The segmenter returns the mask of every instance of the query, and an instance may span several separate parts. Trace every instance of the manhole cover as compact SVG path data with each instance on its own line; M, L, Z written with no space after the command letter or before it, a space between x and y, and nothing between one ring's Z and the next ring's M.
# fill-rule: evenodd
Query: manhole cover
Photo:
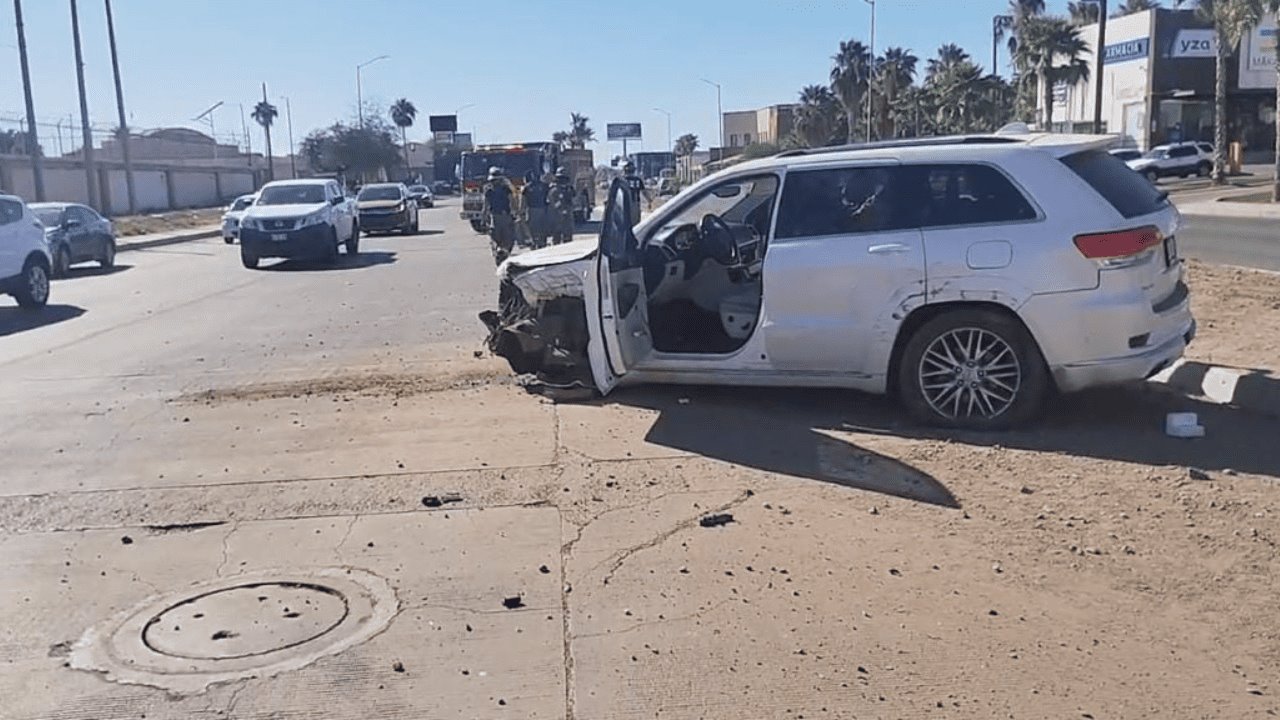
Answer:
M324 584L274 583L253 583L212 591L181 602L161 612L148 622L143 631L143 642L151 649L161 654L190 659L232 659L264 654L297 646L315 639L339 626L348 614L347 602L341 592Z
M271 571L217 580L151 599L87 631L73 649L70 663L74 668L102 672L114 681L160 687L175 693L201 692L211 684L252 677L261 677L299 668L368 640L386 627L399 608L393 590L382 578L364 571L342 568L310 571Z

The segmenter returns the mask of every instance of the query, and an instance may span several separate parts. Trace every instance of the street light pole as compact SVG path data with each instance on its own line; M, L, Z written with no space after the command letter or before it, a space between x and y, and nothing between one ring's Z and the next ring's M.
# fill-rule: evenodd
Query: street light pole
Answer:
M1104 65L1104 53L1106 41L1107 5L1107 0L1098 0L1099 6L1099 36L1096 44L1095 75L1095 81L1094 134L1102 134L1102 108Z
M93 148L92 129L90 125L84 74L84 66L79 27L77 0L70 0L71 17L80 109L82 122L84 165L86 176L86 186L88 197L88 204L104 212L108 211L102 205L98 192L98 184L93 159Z
M213 140L213 159L217 160L217 146L216 131L213 114L215 110L222 106L224 102L220 100L203 112L194 118L193 121L205 121L209 124L210 130L210 134Z
M868 73L867 111L866 118L867 125L866 132L867 143L871 141L872 127L872 118L874 91L874 81L876 61L875 45L876 39L876 0L863 0L871 7L870 40L870 55L871 63Z
M389 57L386 55L380 55L356 66L357 93L358 111L359 126L363 129L365 126L363 114L362 89L361 84L361 72L362 68Z
M664 109L655 107L653 110L666 116L667 124L667 143L669 152L673 152L672 135L671 126L672 128L672 113Z
M14 0L14 9L24 95L27 124L30 131L26 136L27 147L32 163L33 182L37 201L42 202L46 200L43 170L43 160L39 149L34 108L24 27L20 0ZM61 133L59 129L59 141L61 144Z
M297 177L296 163L292 125L292 121L290 100L288 96L282 96L286 104L286 111L288 134L289 140L291 175L295 180Z
M117 104L119 125L118 130L125 170L128 204L128 208L131 215L136 213L136 197L134 177L130 153L130 132L126 122L126 117L114 26L111 0L104 0Z
M719 131L719 146L721 149L721 159L723 159L724 137L724 120L722 106L722 88L720 84L704 78L701 81L715 87L717 94L717 108Z

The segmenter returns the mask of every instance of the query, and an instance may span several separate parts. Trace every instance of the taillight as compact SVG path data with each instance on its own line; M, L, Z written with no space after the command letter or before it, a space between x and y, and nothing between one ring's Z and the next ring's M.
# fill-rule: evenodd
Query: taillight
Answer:
M1079 235L1074 238L1075 245L1087 259L1104 260L1132 257L1159 245L1162 239L1159 230L1153 226L1113 232Z

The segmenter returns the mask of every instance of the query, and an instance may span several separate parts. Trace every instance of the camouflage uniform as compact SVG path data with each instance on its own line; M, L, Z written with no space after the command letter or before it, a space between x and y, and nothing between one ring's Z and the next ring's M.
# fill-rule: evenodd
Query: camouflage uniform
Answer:
M552 244L561 244L572 240L574 225L573 217L575 190L567 175L557 175L555 183L551 186L548 196L548 204L550 208L550 213Z
M512 214L513 187L503 176L491 177L484 189L485 214L490 220L491 249L496 264L501 264L511 253L514 244L515 234L514 220Z
M527 219L532 245L535 249L545 247L550 233L548 201L549 187L541 178L535 177L522 188L522 196L527 213Z

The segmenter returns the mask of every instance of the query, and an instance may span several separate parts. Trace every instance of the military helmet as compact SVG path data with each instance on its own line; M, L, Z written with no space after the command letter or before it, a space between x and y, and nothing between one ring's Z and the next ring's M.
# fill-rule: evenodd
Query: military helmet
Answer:
M555 174L556 179L569 179L569 173L567 167L561 166L556 169Z
M488 177L491 179L502 177L504 173L501 167L494 166L489 168L488 173Z
M623 164L623 172L632 172L635 168L634 163L630 160L626 160Z

